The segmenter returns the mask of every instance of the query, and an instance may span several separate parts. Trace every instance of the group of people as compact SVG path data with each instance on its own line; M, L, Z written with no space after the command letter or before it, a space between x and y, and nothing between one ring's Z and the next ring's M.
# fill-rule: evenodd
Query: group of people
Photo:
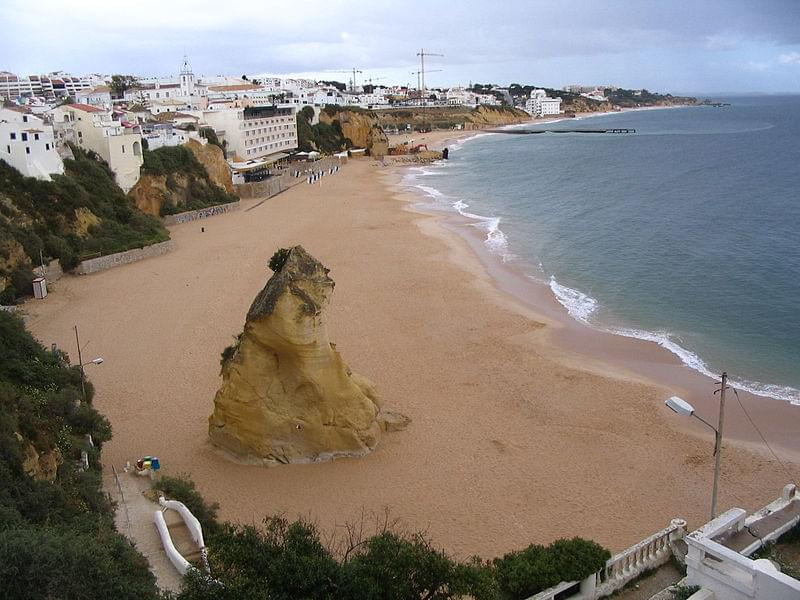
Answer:
M328 169L316 170L307 176L307 183L311 184L315 183L325 176L334 174L338 172L340 167L337 165L329 168Z

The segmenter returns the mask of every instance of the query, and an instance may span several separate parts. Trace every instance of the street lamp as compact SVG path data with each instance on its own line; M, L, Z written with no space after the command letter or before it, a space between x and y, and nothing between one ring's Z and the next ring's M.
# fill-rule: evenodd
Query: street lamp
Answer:
M721 377L720 388L713 393L720 392L720 398L718 426L716 428L708 422L696 414L693 405L677 396L673 396L665 401L666 406L681 416L693 416L710 428L715 432L715 447L714 451L715 459L715 466L712 495L711 510L711 519L713 520L716 516L716 510L721 464L722 437L724 412L725 392L727 387L727 373L723 372Z
M81 350L78 333L77 324L74 328L78 353L79 365L81 378L82 398L85 403L87 401L85 389L85 374L84 367L91 364L99 365L103 363L104 359L101 357L97 357L85 363L82 361Z

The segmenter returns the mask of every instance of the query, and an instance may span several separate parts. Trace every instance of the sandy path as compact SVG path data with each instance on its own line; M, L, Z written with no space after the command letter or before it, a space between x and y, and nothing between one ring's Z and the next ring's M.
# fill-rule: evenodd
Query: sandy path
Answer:
M312 516L327 530L366 511L380 511L385 507L413 527L427 529L436 543L463 557L477 552L487 557L534 542L581 534L619 550L664 526L677 515L699 525L706 517L712 463L709 441L674 429L663 405L664 390L576 370L557 362L542 343L544 328L527 310L498 289L464 240L439 228L432 218L406 211L375 173L384 172L362 158L315 186L301 185L249 211L245 210L171 228L177 248L168 255L85 277L62 279L47 300L27 304L33 333L74 353L71 328L76 322L88 346L83 356L103 355L105 364L86 368L98 390L96 405L112 421L115 439L104 448L105 463L120 465L143 454L158 454L166 473L189 472L207 498L221 502L223 517L252 523L275 511ZM217 454L207 441L207 420L219 379L219 353L241 329L247 308L270 274L265 265L276 248L301 243L330 269L336 284L328 323L333 341L353 370L374 380L387 405L408 414L414 421L407 431L384 436L377 450L368 458L270 469L232 464ZM760 506L777 496L786 479L766 459L728 448L720 505Z

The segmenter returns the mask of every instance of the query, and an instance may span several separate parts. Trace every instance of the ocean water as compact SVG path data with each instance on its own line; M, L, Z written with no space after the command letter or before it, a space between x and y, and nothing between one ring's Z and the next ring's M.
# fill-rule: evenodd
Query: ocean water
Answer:
M540 125L534 128L636 128L634 135L556 134L522 135L483 134L451 146L451 160L411 171L405 182L427 194L429 206L460 212L486 233L486 244L500 260L515 262L528 276L545 282L574 319L623 335L653 340L677 354L687 366L712 376L726 370L735 385L761 395L800 404L800 97L731 98L729 108L695 107L627 112Z

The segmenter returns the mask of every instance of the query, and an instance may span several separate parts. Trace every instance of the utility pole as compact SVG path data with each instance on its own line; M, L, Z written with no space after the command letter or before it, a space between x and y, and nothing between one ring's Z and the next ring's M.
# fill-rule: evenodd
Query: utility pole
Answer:
M425 91L426 87L425 78L425 61L424 63L425 56L436 56L443 57L443 54L425 52L423 47L417 54L420 58L421 87L422 89L420 90L423 98L423 103L425 103Z
M75 333L79 364L81 380L82 397L85 404L86 401L85 382L85 376L84 367L81 354L81 348L79 340L78 329L76 324L74 328Z
M716 516L716 511L721 465L721 459L723 428L725 394L727 387L727 373L723 372L721 377L720 388L713 393L719 392L720 396L719 416L718 425L716 429L715 444L715 468L712 495L711 517L713 520Z

